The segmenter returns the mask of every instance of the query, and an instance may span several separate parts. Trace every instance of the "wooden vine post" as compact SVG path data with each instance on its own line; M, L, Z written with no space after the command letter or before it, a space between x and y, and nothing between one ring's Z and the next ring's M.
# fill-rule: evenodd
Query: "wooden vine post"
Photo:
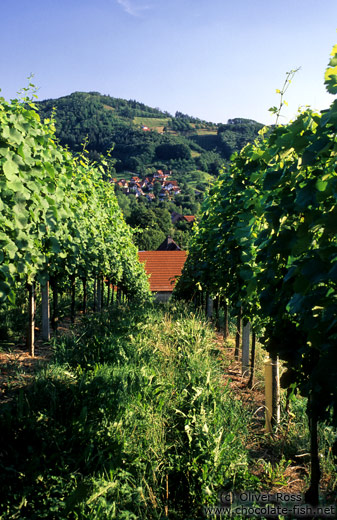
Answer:
M86 277L82 277L83 293L82 310L83 314L86 314L87 300L87 282Z
M74 323L75 319L75 295L76 281L75 274L72 274L70 279L71 283L71 322Z
M220 330L219 313L219 301L220 299L218 295L217 295L214 301L215 322L215 327L218 332Z
M254 382L255 359L256 341L256 334L254 330L252 333L252 338L251 355L250 374L250 378L248 384L248 388L253 388Z
M33 281L32 283L28 285L28 296L29 300L28 305L28 334L27 339L28 345L27 345L30 356L34 357L35 353L35 285Z
M250 336L250 323L248 322L243 325L242 332L242 374L245 378L248 374L249 370L249 358Z
M96 276L94 276L93 296L93 312L96 312L97 306L97 283Z
M109 278L107 281L108 288L107 293L107 306L111 305L110 304L110 300L111 288L111 283Z
M57 330L58 314L58 296L57 279L54 275L51 279L51 285L53 297L52 304L52 308L51 325L53 330L55 331Z
M239 354L241 339L241 329L242 313L242 309L240 306L238 310L237 321L237 329L236 336L235 351L234 355L236 360L239 360Z
M207 293L206 300L206 317L210 319L212 318L213 312L213 300Z
M223 336L224 334L224 339L226 339L229 337L229 333L228 314L228 305L226 299L224 299L223 302L224 320L224 331Z
M99 275L97 278L97 311L100 312L101 312L102 308L102 287L101 278Z
M104 300L105 286L104 277L101 277L101 310L103 310L104 306Z
M318 411L317 406L311 394L308 399L308 415L309 419L310 441L311 469L310 486L305 495L306 502L314 506L317 506L319 502L319 484L321 475L319 459L318 432Z
M50 316L49 293L49 283L48 279L45 283L41 284L42 307L42 338L45 342L50 340Z
M265 367L265 428L267 433L271 433L274 427L278 425L280 421L280 394L279 371L279 363L277 357L270 358L266 358L264 363Z

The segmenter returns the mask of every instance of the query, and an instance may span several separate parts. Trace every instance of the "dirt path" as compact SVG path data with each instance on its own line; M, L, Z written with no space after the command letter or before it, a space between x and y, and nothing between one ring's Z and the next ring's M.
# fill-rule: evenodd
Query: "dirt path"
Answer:
M10 398L10 390L21 387L29 383L38 369L49 361L52 355L52 342L44 342L41 338L41 334L40 329L36 326L35 331L36 340L35 341L35 357L30 356L24 339L16 343L11 343L7 349L0 350L0 403L5 401ZM71 330L72 326L70 319L64 319L58 328L57 335L68 334ZM56 336L54 332L51 333L52 338Z
M296 461L287 461L280 453L280 445L287 443L287 430L281 429L273 436L265 434L265 401L263 381L260 367L260 373L256 376L252 388L248 388L249 377L242 377L241 363L235 359L234 352L233 339L225 342L222 333L217 333L216 343L221 353L220 358L225 366L224 377L225 384L228 384L234 393L234 398L243 402L252 413L253 419L250 428L250 441L248 447L253 460L252 471L264 484L264 491L271 493L279 492L292 494L305 493L309 476L309 466L304 463L300 464ZM278 449L274 450L277 443Z

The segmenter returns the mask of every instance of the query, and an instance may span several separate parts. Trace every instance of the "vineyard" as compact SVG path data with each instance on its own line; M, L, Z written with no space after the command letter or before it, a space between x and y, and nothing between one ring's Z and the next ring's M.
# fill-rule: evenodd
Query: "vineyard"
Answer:
M308 502L318 504L320 475L317 430L318 421L326 421L336 428L337 416L336 368L337 310L337 205L337 170L336 163L337 141L337 101L333 101L329 109L317 114L310 109L303 110L292 123L261 130L259 139L247 146L232 158L230 171L222 174L211 190L195 231L187 262L177 288L177 295L198 301L204 292L213 298L219 297L235 309L239 320L251 324L254 338L259 335L275 364L278 356L283 361L286 369L281 382L288 390L289 398L298 392L308 398L307 414L309 418L311 437L311 484L306 494ZM337 94L337 46L335 46L325 76L326 89L332 94ZM279 117L284 95L292 75L291 71L280 94L281 98L280 106L270 109Z
M42 122L31 98L0 102L0 346L3 351L19 341L28 341L25 347L33 358L37 339L50 346L51 358L26 382L9 384L0 401L0 455L1 481L0 516L6 520L35 518L62 519L148 518L197 519L205 516L205 505L216 505L219 491L266 490L286 487L283 470L300 451L310 451L310 482L300 484L307 504L318 506L323 475L325 489L336 496L337 416L337 238L337 99L320 114L306 107L289 125L277 124L292 74L291 70L280 93L280 106L270 109L278 117L275 126L261 129L257 139L232 156L229 171L223 171L210 189L194 231L187 260L170 306L156 306L151 300L148 280L133 243L132 232L125 222L109 179L109 159L91 163L85 151L75 156L57 143L53 119ZM272 416L272 430L264 441L280 455L275 465L259 456L252 428L262 422L251 403L244 403L232 389L229 374L229 345L236 331L235 360L242 360L242 383L250 392L262 363L254 359L262 344L274 368L282 361L282 418ZM328 93L337 94L337 45L324 76ZM220 348L213 330L221 327L224 336ZM63 334L58 334L62 319L68 321Z
M109 287L113 284L130 297L149 297L148 282L143 268L138 261L136 248L132 242L132 235L124 220L115 196L113 186L104 181L108 166L104 160L100 165L89 164L85 152L75 158L55 141L53 120L46 120L42 123L31 100L27 97L22 100L14 100L8 104L2 97L0 108L0 267L0 304L14 306L18 295L24 291L29 292L29 349L34 354L34 333L35 295L37 283L41 287L42 303L42 313L44 317L44 339L49 339L49 283L52 287L54 307L53 324L57 321L57 297L59 288L68 283L73 294L71 315L74 319L75 292L76 278L81 279L83 286L83 312L86 310L87 279L94 281L99 306L104 288L104 280L108 281Z

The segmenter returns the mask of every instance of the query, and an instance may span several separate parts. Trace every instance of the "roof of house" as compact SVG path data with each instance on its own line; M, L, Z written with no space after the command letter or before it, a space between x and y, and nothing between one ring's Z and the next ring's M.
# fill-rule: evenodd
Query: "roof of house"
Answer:
M183 218L188 222L194 222L195 218L195 216L193 215L184 215Z
M187 256L187 251L140 251L138 254L140 262L145 263L145 268L147 275L150 275L149 281L151 291L156 292L172 292L177 278L180 275Z
M178 182L174 180L170 180L168 181L164 181L164 186L168 186L170 185L174 186L178 186Z
M180 251L181 249L178 245L172 238L173 237L168 236L160 245L157 249L157 251L173 251L177 250Z
M174 224L179 221L183 219L183 216L182 215L178 213L173 211L171 214L171 220L173 224Z

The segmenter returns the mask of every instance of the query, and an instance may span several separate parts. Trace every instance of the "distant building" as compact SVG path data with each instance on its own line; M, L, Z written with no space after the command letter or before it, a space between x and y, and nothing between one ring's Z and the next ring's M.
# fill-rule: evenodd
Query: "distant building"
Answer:
M180 214L176 212L172 212L171 215L171 220L172 224L175 224L181 220L183 216Z
M193 215L184 215L183 218L185 221L190 222L191 222L191 223L195 221L195 216Z
M171 171L166 171L158 170L153 174L149 174L143 179L136 175L133 175L129 182L125 179L115 180L117 187L118 185L124 194L134 193L136 197L147 195L149 192L153 191L155 183L159 183L161 185L161 189L158 195L159 200L171 199L173 195L181 193L181 191L177 181L166 181L168 174L171 174ZM156 198L151 196L146 198L152 201Z
M180 221L185 222L193 223L195 220L195 216L193 215L183 215L176 212L172 212L171 215L171 220L172 224L175 224Z
M157 251L180 251L181 249L175 241L169 236L160 244L160 245L157 249Z

